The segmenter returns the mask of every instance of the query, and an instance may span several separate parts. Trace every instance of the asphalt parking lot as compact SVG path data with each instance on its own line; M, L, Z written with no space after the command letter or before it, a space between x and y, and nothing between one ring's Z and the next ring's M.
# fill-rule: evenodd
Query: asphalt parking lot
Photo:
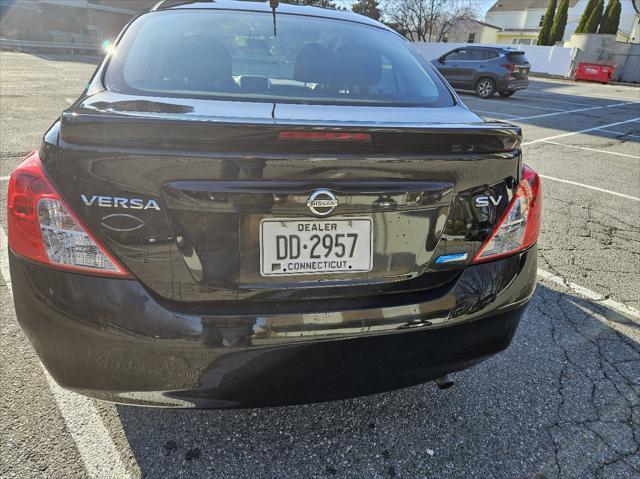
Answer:
M478 366L455 376L455 387L440 392L432 383L380 395L314 405L250 410L172 410L139 408L100 403L59 389L47 375L15 320L6 260L6 217L0 214L0 329L0 478L54 477L388 477L533 478L640 477L640 88L536 79L528 90L507 99L482 100L467 94L462 99L483 117L513 122L524 127L524 160L543 176L544 216L539 248L539 286L510 349ZM0 53L0 207L4 212L7 176L59 114L80 93L95 67L91 63L56 61L21 53Z

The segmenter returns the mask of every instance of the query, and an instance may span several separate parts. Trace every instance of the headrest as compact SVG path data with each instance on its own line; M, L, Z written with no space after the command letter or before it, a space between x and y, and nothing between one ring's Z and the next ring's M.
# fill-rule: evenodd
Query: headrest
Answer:
M318 43L306 43L300 50L295 61L293 75L293 79L300 82L311 83L319 83L324 84L330 82L331 64L331 56L325 47Z
M190 35L177 41L175 47L175 67L181 70L178 74L182 77L187 79L189 86L202 89L208 89L214 86L229 85L232 81L232 66L229 52L222 42L213 37L205 35Z
M342 47L338 50L337 54L340 66L338 70L339 84L350 85L369 86L378 84L380 80L382 72L382 59L380 55L377 51L362 43L358 43Z

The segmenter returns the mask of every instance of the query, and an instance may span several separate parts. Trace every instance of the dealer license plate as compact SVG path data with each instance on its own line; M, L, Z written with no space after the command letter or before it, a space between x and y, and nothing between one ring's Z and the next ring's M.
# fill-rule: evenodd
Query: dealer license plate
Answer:
M372 271L372 218L349 218L347 219L317 220L262 219L260 230L260 250L261 272L262 276L280 276L337 273L355 273Z

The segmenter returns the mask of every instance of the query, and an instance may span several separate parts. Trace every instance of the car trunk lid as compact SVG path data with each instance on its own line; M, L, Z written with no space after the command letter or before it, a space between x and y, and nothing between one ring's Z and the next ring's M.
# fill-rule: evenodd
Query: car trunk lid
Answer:
M508 125L485 123L463 107L427 109L376 107L344 107L179 100L127 99L106 92L88 99L63 115L58 154L45 162L45 168L65 199L96 235L138 279L162 297L182 301L225 301L234 300L273 301L333 297L338 285L342 294L358 296L437 287L452 279L467 262L434 265L436 257L465 251L471 257L475 248L490 232L511 193L511 185L519 174L519 129ZM368 264L363 270L274 275L265 274L264 247L265 224L287 223L296 229L303 221L315 226L347 221L335 226L348 235L348 222L371 222L362 242L370 241ZM320 189L333 193L338 206L324 219L309 210L309 196ZM473 197L490 194L501 200L487 211L473 211ZM438 117L455 120L449 123L424 120Z

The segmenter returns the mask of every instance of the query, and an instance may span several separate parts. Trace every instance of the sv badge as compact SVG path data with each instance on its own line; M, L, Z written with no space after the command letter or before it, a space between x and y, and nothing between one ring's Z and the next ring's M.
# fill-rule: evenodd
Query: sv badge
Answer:
M486 207L491 205L489 204L493 204L494 206L498 206L502 200L502 195L496 197L489 195L485 196L480 196L475 198L475 203L476 207Z

